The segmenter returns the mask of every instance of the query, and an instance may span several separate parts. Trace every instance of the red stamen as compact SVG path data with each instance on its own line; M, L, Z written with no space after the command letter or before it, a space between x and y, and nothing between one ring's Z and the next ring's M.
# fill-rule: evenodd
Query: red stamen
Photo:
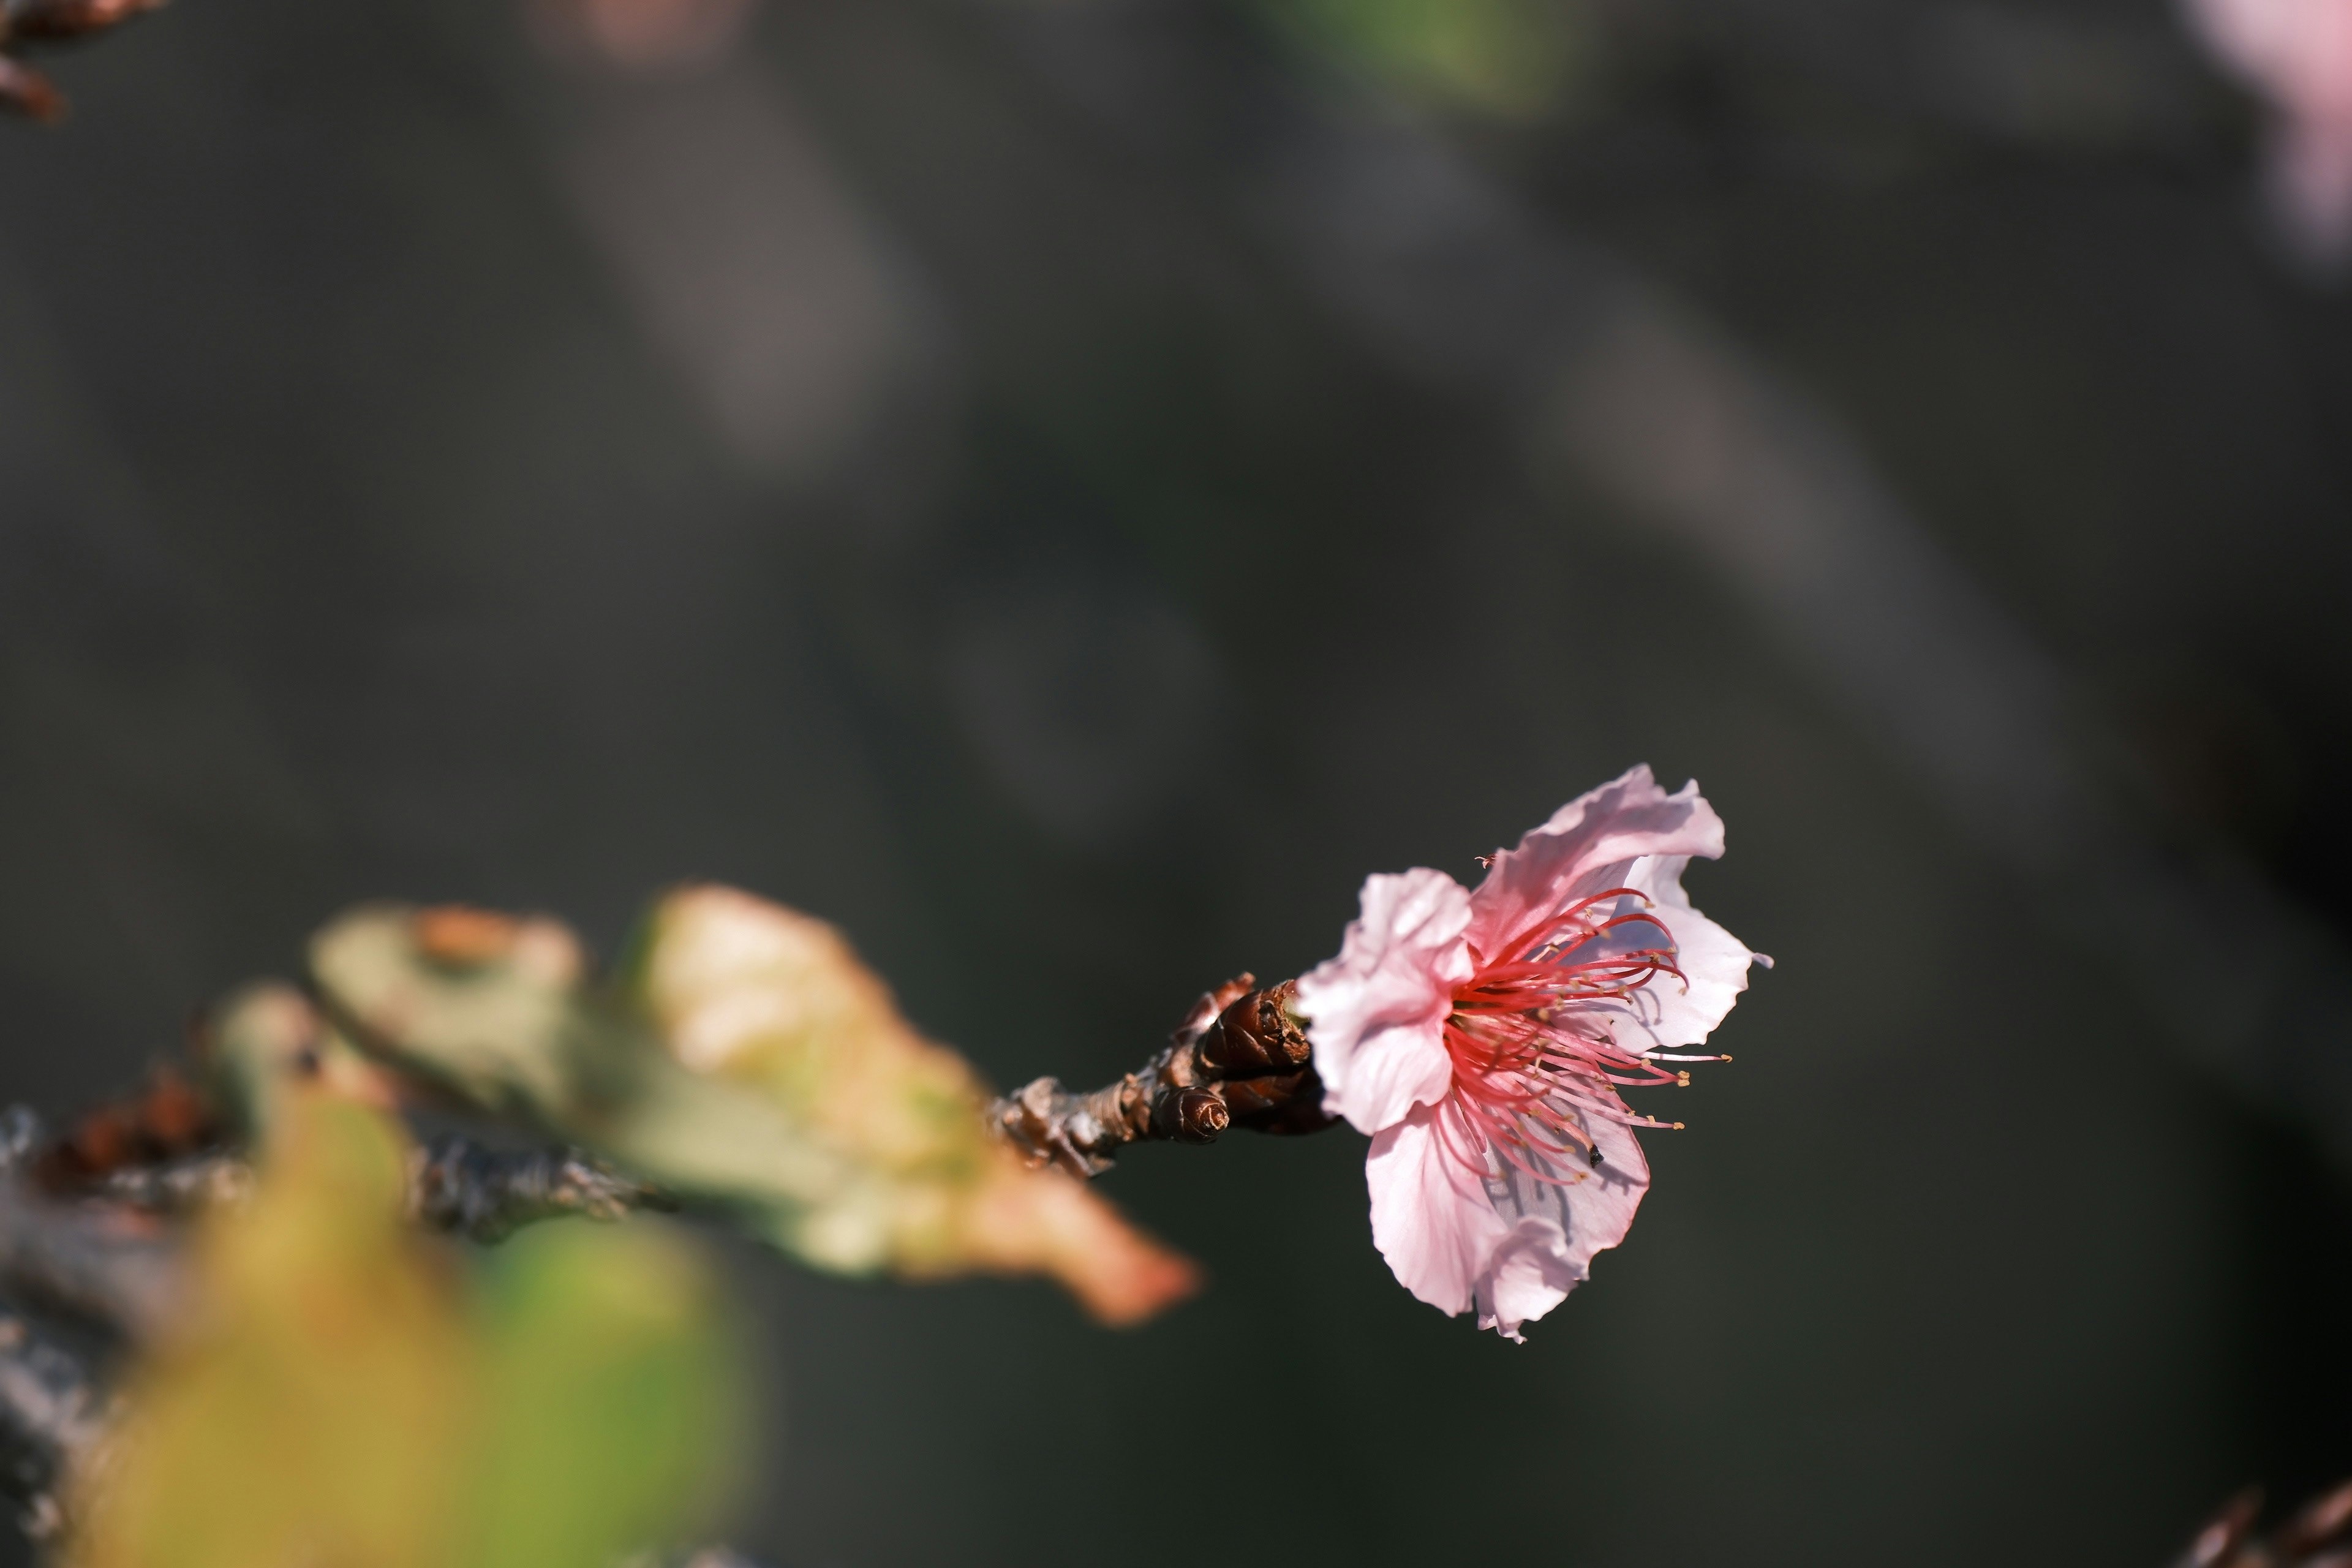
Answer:
M1434 1121L1444 1152L1486 1180L1496 1159L1538 1182L1562 1186L1581 1181L1600 1154L1590 1123L1596 1119L1628 1127L1680 1128L1632 1111L1618 1095L1618 1089L1688 1083L1687 1071L1665 1069L1659 1062L1725 1059L1708 1055L1649 1056L1617 1045L1608 1016L1613 1010L1636 1011L1638 994L1665 976L1686 985L1671 932L1635 889L1604 889L1529 924L1502 945L1498 960L1483 964L1456 992L1443 1036L1454 1067L1454 1086ZM1664 942L1580 959L1576 955L1613 931L1639 924L1654 928ZM1621 898L1638 899L1646 907L1594 920L1586 914L1597 905ZM1562 1173L1549 1168L1554 1160L1582 1167Z

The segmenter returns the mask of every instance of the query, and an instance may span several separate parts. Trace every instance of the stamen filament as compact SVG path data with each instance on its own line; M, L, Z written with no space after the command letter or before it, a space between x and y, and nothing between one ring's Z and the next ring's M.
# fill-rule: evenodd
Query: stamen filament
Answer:
M1726 1060L1715 1055L1631 1050L1616 1043L1612 1020L1643 1016L1639 994L1666 976L1688 989L1672 932L1639 890L1620 887L1592 894L1520 930L1458 990L1442 1034L1454 1067L1454 1085L1434 1119L1441 1147L1484 1180L1496 1173L1496 1161L1541 1183L1563 1186L1582 1181L1601 1161L1592 1122L1668 1130L1681 1127L1631 1111L1616 1092L1621 1089L1688 1084L1689 1073L1659 1063ZM1613 932L1643 925L1655 931L1664 942L1580 956ZM1592 919L1595 907L1621 898L1637 900L1642 907ZM1557 1161L1577 1166L1565 1173L1550 1168Z

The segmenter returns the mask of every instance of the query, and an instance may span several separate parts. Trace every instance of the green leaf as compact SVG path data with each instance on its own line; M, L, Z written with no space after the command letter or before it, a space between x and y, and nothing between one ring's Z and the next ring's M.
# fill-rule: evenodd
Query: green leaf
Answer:
M422 1258L402 1224L403 1152L397 1130L373 1112L314 1095L284 1101L251 1207L215 1212L197 1245L194 1297L182 1333L131 1373L125 1421L95 1476L82 1478L70 1560L80 1568L444 1568L459 1539L453 1502L466 1460L476 1353L451 1278Z
M923 1038L898 1011L887 987L825 922L733 889L699 885L673 890L648 913L614 985L591 984L575 938L557 921L467 910L368 905L341 916L312 939L310 969L329 1009L363 1047L495 1113L520 1116L671 1191L731 1211L751 1232L817 1268L852 1275L887 1269L916 1279L981 1271L1045 1274L1063 1281L1104 1321L1135 1322L1192 1290L1192 1266L1134 1228L1085 1185L1053 1170L1030 1170L987 1129L985 1088L959 1054Z
M471 1537L473 1568L608 1568L633 1548L673 1543L705 1521L740 1468L741 1439L748 1426L733 1356L697 1256L659 1227L632 1225L616 1231L560 1225L541 1227L507 1245L488 1269L480 1319L485 1354L483 1460L472 1477L478 1517Z
M1263 0L1275 17L1311 46L1364 70L1406 98L1513 120L1535 119L1557 105L1577 66L1574 18L1565 0Z
M706 1520L733 1473L742 1422L730 1340L719 1330L708 1271L683 1240L650 1226L546 1226L476 1281L448 1247L416 1235L403 1219L408 1148L397 1122L322 1088L280 1092L252 1203L213 1210L196 1244L190 1303L180 1332L131 1372L122 1422L90 1473L76 1479L71 1568L608 1568L631 1551L670 1544Z

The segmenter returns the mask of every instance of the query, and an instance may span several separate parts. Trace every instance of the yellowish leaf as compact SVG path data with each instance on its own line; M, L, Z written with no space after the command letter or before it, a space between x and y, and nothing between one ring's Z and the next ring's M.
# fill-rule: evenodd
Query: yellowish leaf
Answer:
M665 897L646 917L614 986L586 981L576 942L557 921L466 910L365 905L333 921L311 942L312 978L361 1045L494 1112L523 1117L677 1194L726 1208L782 1249L832 1272L932 1278L980 1271L1045 1274L1065 1282L1098 1318L1119 1324L1142 1320L1196 1288L1193 1267L1127 1224L1109 1205L1070 1176L1026 1167L986 1126L986 1090L960 1055L921 1037L898 1012L887 988L826 923L730 889L694 886Z
M192 1294L182 1331L131 1373L121 1426L75 1489L70 1568L607 1568L637 1548L667 1545L706 1515L730 1475L743 1423L729 1346L716 1330L707 1272L681 1241L649 1228L554 1226L520 1243L476 1284L450 1248L415 1234L403 1219L408 1148L398 1124L374 1110L298 1083L275 1094L260 1177L251 1203L212 1210L195 1246Z
M1058 1171L1028 1169L985 1125L986 1089L960 1055L923 1038L898 1011L887 989L830 924L732 889L704 885L676 889L652 910L624 978L665 1048L688 1069L757 1089L824 1146L842 1152L874 1178L871 1202L859 1216L895 1268L917 1278L971 1272L1044 1273L1062 1280L1099 1319L1118 1324L1142 1320L1197 1288L1193 1266L1135 1229L1093 1191Z
M475 1349L463 1329L452 1277L419 1255L400 1217L405 1183L401 1142L393 1126L366 1109L310 1095L287 1103L252 1206L214 1215L197 1246L198 1289L183 1334L131 1379L125 1424L72 1510L83 1521L69 1552L77 1568L446 1568L454 1559Z

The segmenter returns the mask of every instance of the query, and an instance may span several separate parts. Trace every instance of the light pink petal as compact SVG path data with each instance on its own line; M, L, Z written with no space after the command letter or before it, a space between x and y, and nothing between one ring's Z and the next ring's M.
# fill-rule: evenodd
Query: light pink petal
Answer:
M1720 1025L1748 984L1750 965L1772 966L1769 957L1752 952L1721 926L1694 908L1680 880L1688 858L1659 857L1639 862L1627 872L1624 885L1647 894L1653 901L1650 912L1664 923L1675 939L1684 984L1678 988L1669 978L1653 986L1665 997L1666 1015L1654 1037L1657 1044L1667 1046L1698 1045Z
M2352 8L2339 0L2188 0L2191 20L2210 48L2222 61L2253 82L2286 114L2295 119L2340 120L2352 118Z
M1725 844L1722 823L1691 782L1671 795L1661 790L1645 764L1563 806L1547 824L1527 834L1517 848L1500 854L1474 895L1466 937L1483 963L1498 960L1507 945L1580 899L1614 885L1602 873L1625 862L1654 856L1720 857Z
M1484 1184L1467 1166L1449 1155L1435 1128L1436 1107L1415 1106L1407 1118L1374 1135L1366 1165L1374 1242L1401 1283L1418 1299L1453 1316L1467 1310L1487 1265L1510 1231L1510 1224L1496 1213Z
M1579 957L1595 957L1606 951L1659 943L1661 925L1673 942L1683 978L1662 974L1622 1003L1595 1004L1591 1009L1609 1018L1615 1041L1626 1049L1643 1052L1700 1045L1719 1026L1747 985L1750 964L1770 965L1770 959L1749 951L1726 930L1694 909L1679 881L1688 856L1654 856L1598 869L1594 879L1601 887L1622 886L1639 893L1592 908L1593 916L1649 916L1621 925L1599 942L1578 950Z
M2339 261L2352 247L2352 5L2343 0L2186 0L2192 21L2213 54L2267 97L2276 115L2271 132L2269 194L2288 238L2315 260Z
M1415 1297L1453 1315L1476 1307L1481 1323L1517 1340L1523 1326L1556 1306L1588 1274L1593 1256L1622 1240L1649 1182L1646 1163L1630 1128L1593 1113L1582 1119L1603 1155L1598 1166L1577 1160L1537 1160L1543 1180L1492 1156L1483 1179L1453 1152L1466 1146L1457 1122L1441 1136L1437 1119L1453 1115L1444 1108L1417 1107L1404 1121L1376 1135L1366 1164L1375 1243L1399 1279Z
M1649 1184L1649 1167L1631 1127L1590 1112L1579 1120L1595 1140L1602 1159L1595 1165L1566 1159L1538 1162L1535 1167L1554 1179L1546 1182L1497 1160L1486 1186L1497 1214L1509 1219L1511 1229L1485 1265L1475 1294L1480 1324L1517 1341L1523 1325L1544 1315L1588 1276L1594 1256L1623 1241Z
M2337 118L2292 116L2273 130L2269 181L2269 195L2287 235L2302 253L2322 262L2341 260L2352 247L2352 113Z
M1443 872L1421 868L1401 874L1371 876L1362 889L1360 918L1347 928L1340 954L1299 978L1297 994L1299 1009L1307 1017L1315 1063L1326 1089L1325 1107L1370 1134L1399 1122L1415 1107L1442 1099L1453 1079L1442 1031L1455 986L1469 976L1472 964L1461 934L1469 916L1469 893Z
M1524 1342L1523 1325L1540 1317L1562 1301L1581 1278L1566 1262L1567 1243L1559 1226L1550 1219L1529 1215L1515 1222L1486 1268L1476 1298L1479 1328L1493 1330L1516 1342Z

